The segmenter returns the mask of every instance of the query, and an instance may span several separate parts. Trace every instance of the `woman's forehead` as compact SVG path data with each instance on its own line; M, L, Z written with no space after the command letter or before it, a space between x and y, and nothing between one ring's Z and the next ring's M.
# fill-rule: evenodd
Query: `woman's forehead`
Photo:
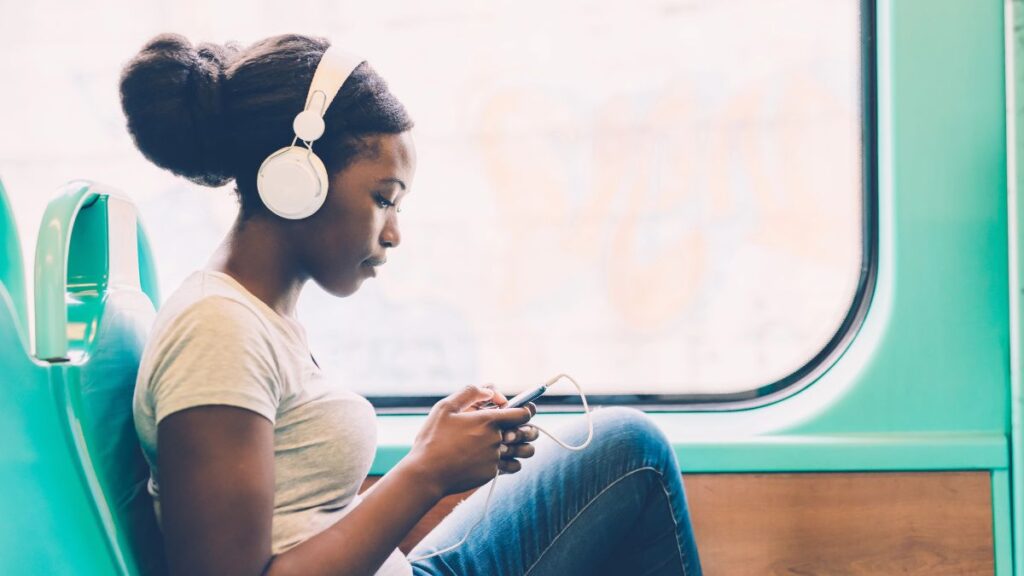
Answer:
M352 177L383 178L389 178L407 184L410 179L415 168L415 149L411 139L403 134L397 135L376 135L368 138L366 142L366 153L359 155L342 173L350 173Z

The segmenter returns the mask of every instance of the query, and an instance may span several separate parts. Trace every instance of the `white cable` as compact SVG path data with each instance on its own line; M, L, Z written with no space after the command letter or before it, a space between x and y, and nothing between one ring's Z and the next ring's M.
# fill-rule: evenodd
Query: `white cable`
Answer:
M472 525L458 542L450 546L426 555L415 557L408 557L407 560L413 562L430 558L456 549L465 543L473 530L487 518L489 510L489 506L500 471L500 469L491 481L489 481L491 485L489 489L485 502L485 508L484 512L478 520Z
M549 387L564 378L568 380L576 387L582 402L588 426L588 432L587 437L582 444L575 446L568 445L543 428L534 424L529 424L541 432L542 432L563 448L573 451L580 451L589 446L593 437L593 424L592 417L586 397L580 385L570 376L564 373L558 375L546 382L545 386ZM410 563L436 556L456 549L465 543L475 528L487 518L489 512L491 499L500 473L500 468L491 481L484 505L484 511L478 520L472 525L458 542L450 546L426 555L407 558Z
M538 431L542 432L563 448L573 451L580 451L586 448L591 443L593 436L593 422L586 397L580 385L570 376L564 373L556 376L544 384L549 387L556 383L562 379L566 379L575 386L581 399L587 421L588 429L588 434L583 443L577 446L569 446L549 432L539 426L532 424Z

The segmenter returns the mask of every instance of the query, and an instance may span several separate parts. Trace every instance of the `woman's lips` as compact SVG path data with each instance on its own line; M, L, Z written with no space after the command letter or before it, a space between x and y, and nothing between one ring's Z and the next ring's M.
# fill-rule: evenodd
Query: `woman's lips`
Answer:
M376 277L376 267L380 266L386 263L386 259L378 258L370 258L363 261L361 266L366 269L368 274L372 277Z

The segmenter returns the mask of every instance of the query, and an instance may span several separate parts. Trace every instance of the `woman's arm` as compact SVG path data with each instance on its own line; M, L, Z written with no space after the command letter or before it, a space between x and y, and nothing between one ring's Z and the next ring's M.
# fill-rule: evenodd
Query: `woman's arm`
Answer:
M515 460L500 460L501 429L518 427L530 418L531 412L524 408L464 412L475 402L494 393L472 386L437 403L408 457L402 460L355 509L329 528L277 557L271 557L271 524L274 495L273 424L252 411L230 406L200 406L169 415L158 426L158 465L165 546L171 574L209 575L373 574L417 522L444 495L484 484L498 468L511 473L520 467Z
M263 573L271 558L271 524L274 496L273 423L254 412L234 406L209 405L187 409L167 416L158 425L158 462L162 525L169 572L173 575L254 575Z

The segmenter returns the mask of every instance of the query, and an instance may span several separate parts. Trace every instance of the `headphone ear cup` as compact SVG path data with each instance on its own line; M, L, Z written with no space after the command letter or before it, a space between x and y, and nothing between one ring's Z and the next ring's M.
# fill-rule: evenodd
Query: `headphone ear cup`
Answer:
M325 201L329 184L326 168L320 158L308 148L295 146L280 149L266 158L259 169L257 180L257 188L261 199L268 209L283 218L296 220L308 217L315 213Z

